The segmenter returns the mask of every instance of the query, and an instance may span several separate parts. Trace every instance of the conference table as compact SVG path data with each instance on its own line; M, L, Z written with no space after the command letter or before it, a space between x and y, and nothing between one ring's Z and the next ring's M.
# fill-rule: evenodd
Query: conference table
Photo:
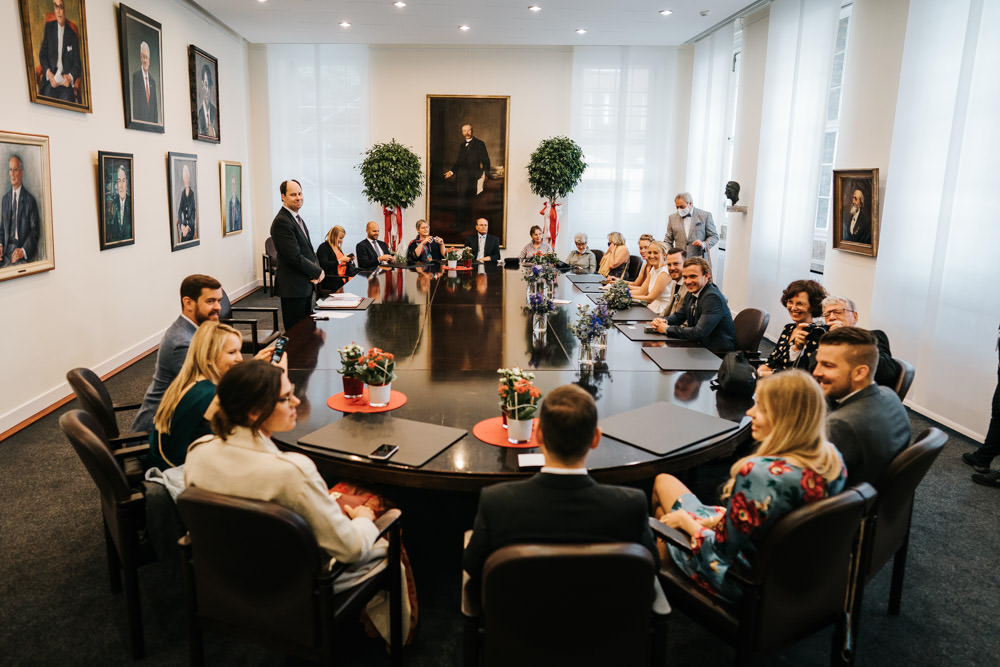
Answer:
M532 333L532 315L526 311L526 288L519 271L490 265L457 272L433 265L427 267L382 269L370 276L356 275L341 290L373 299L367 310L320 312L327 320L303 319L287 332L289 374L301 401L296 429L273 435L281 447L309 455L327 479L349 479L374 485L470 492L487 485L531 475L538 469L520 469L517 455L538 450L494 446L473 436L474 424L499 415L497 369L517 366L535 374L535 383L543 393L563 384L576 383L595 396L600 419L663 401L734 422L735 429L661 457L605 435L587 459L592 475L601 482L624 483L646 481L661 472L680 472L711 459L726 455L749 439L749 419L744 416L753 399L726 397L708 387L715 371L661 371L642 349L679 343L632 341L613 326L608 332L606 364L590 368L579 365L579 343L571 331L578 305L594 302L563 275L558 278L554 296L568 302L551 313L544 333ZM378 347L395 355L397 376L391 387L406 394L407 403L392 412L366 415L365 419L404 419L465 429L468 433L419 467L409 467L305 445L299 439L345 416L327 406L327 399L343 390L338 348L354 342L365 348Z

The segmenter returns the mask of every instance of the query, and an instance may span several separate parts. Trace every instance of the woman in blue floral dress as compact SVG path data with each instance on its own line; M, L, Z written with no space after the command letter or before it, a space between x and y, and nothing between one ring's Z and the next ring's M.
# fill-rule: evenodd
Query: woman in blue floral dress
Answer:
M759 446L753 454L738 461L731 468L731 477L723 488L722 497L726 507L702 504L686 486L671 475L661 474L655 479L653 495L653 514L664 523L691 536L691 551L659 542L662 559L670 558L699 585L710 592L730 601L738 599L741 590L725 575L736 562L748 567L762 538L781 516L803 505L839 493L845 486L846 470L839 452L825 437L826 404L821 390L811 376L800 370L791 370L760 380L757 388L756 405L746 412L752 419L752 433Z

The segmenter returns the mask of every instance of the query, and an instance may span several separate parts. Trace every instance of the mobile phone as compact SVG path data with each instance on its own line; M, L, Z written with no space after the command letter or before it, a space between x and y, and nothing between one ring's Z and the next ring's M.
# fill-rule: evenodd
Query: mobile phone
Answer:
M648 334L662 334L662 332L661 332L654 327L650 326L648 326L644 328L644 332Z
M379 447L369 454L369 458L373 460L380 460L382 461L387 460L393 456L398 450L398 446L390 444L384 443L379 446Z
M270 359L270 363L275 364L279 363L284 353L285 346L288 341L288 338L284 336L279 336L275 343L275 349Z

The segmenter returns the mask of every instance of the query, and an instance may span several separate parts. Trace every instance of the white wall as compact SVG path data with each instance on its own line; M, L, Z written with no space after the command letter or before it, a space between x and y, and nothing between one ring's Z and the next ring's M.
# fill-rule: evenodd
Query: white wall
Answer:
M162 333L179 311L178 285L186 274L201 272L214 274L231 294L238 295L255 281L256 255L253 251L253 209L249 178L244 187L244 233L223 240L220 221L219 160L233 160L249 166L247 112L247 48L241 39L213 24L181 1L131 0L130 6L162 23L165 135L124 129L115 2L92 0L86 4L93 114L87 114L29 103L17 2L11 0L0 5L0 54L8 65L0 71L0 130L48 135L50 142L51 176L55 270L0 283L0 303L5 314L17 313L17 326L3 326L0 345L4 352L3 374L8 380L0 384L0 434L70 393L63 376L71 368L86 365L102 375L157 344ZM98 150L134 153L135 244L99 252L97 160ZM197 183L201 245L174 253L170 249L165 156L169 150L199 155ZM222 143L216 145L191 140L187 46L196 45L219 59Z

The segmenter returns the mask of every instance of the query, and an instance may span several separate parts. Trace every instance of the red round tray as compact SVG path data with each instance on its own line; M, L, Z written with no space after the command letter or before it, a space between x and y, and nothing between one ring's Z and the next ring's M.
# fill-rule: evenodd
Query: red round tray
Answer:
M448 268L446 262L442 262L441 265L443 270L448 271L471 271L473 267L458 266L454 268Z
M538 418L534 419L531 438L528 443L518 444L512 444L507 439L507 430L502 427L503 417L496 417L478 422L473 428L473 435L485 443L501 447L516 448L531 448L538 447L541 443L537 438L539 430L538 427Z
M327 403L328 407L344 413L378 413L396 409L404 405L407 401L407 397L404 393L394 390L390 390L390 400L387 406L379 407L371 407L368 403L368 390L367 385L359 398L347 399L342 391L328 398Z

